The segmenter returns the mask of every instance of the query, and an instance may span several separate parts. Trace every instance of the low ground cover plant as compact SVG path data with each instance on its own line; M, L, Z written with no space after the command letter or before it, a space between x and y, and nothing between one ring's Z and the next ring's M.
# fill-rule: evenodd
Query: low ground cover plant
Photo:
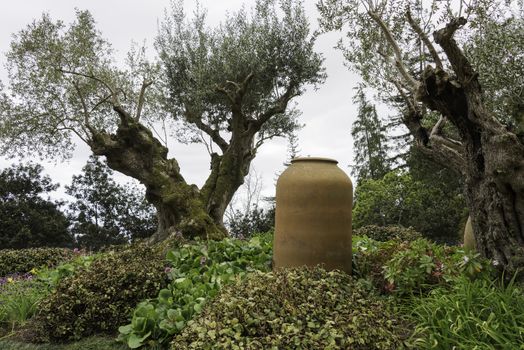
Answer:
M53 268L50 268L45 266L39 269L35 268L29 272L34 274L37 279L45 283L50 291L55 289L59 282L66 277L73 275L77 270L83 269L87 269L95 259L101 255L88 255L78 254L75 258L59 265Z
M170 282L168 286L160 291L157 298L143 301L136 308L133 312L131 323L120 328L120 340L128 344L130 348L161 346L168 344L174 334L179 333L193 317L201 311L205 303L216 295L222 287L232 280L254 270L269 271L272 253L272 235L262 235L253 237L248 241L233 239L225 239L221 241L198 241L192 244L186 244L174 250L168 251L167 258L170 264L166 271L170 278Z
M382 242L366 237L353 236L354 276L313 268L271 272L272 234L265 234L246 240L233 239L186 242L178 240L156 247L138 245L109 250L94 256L80 255L53 268L34 268L28 273L17 273L0 278L0 348L36 350L105 349L137 348L164 349L243 349L299 348L304 349L392 349L410 347L418 349L479 348L515 349L522 342L524 297L521 288L515 285L506 288L494 282L491 264L474 252L438 244L410 235L413 240L398 238ZM114 335L119 327L121 346L98 337L91 342L83 339L94 334ZM75 342L62 345L49 344L33 345L20 343L21 338L27 341Z
M124 345L116 342L114 339L106 337L89 337L73 343L61 344L30 344L12 340L0 340L0 349L5 350L124 350L129 349Z
M400 349L407 334L408 325L399 315L394 312L388 300L372 292L364 285L357 282L345 273L337 271L326 271L320 267L278 270L271 273L250 273L245 280L236 279L234 284L225 287L218 297L208 304L200 315L188 322L187 327L172 341L172 349L370 349Z

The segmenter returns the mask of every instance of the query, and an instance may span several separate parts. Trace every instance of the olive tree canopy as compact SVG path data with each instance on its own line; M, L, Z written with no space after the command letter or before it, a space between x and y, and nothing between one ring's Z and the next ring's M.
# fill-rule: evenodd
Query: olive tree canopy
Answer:
M159 229L153 240L162 239L173 232L191 236L221 237L225 232L222 221L224 210L247 173L258 148L266 139L287 134L298 126L297 113L290 105L291 100L302 93L306 84L319 85L325 78L320 55L313 51L314 39L309 33L308 24L301 2L296 0L258 0L251 11L243 10L229 15L218 27L210 28L205 23L205 11L199 10L189 20L184 14L181 1L174 1L170 12L162 22L156 44L161 59L157 62L148 62L144 48L135 47L128 55L125 68L116 64L109 44L95 27L95 21L88 11L77 11L76 21L68 25L44 15L14 36L7 58L9 85L2 89L0 120L0 150L3 155L20 156L29 154L62 159L71 156L75 136L87 144L95 155L105 155L109 167L139 180L146 188L146 198L158 209ZM202 190L186 183L182 176L176 159L167 157L168 149L154 134L153 124L160 121L171 127L170 132L187 141L205 141L211 154L211 173Z

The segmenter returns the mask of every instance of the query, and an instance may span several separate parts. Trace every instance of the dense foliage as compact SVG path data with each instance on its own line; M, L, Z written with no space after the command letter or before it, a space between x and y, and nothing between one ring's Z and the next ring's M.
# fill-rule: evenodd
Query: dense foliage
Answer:
M52 183L50 177L42 174L43 167L37 164L29 163L14 165L4 169L0 173L0 245L1 249L14 248L18 249L23 248L49 246L71 246L73 241L68 231L68 220L60 210L61 203L52 201L43 197L49 193L57 189L60 185Z
M355 237L353 249L356 276L367 279L380 291L387 294L394 294L399 296L422 295L437 287L450 285L459 277L463 275L473 279L480 278L491 278L494 270L489 261L480 257L478 253L464 250L458 247L451 247L434 243L424 239L417 239L411 242L394 240L395 241L380 242L364 237Z
M144 193L132 184L119 185L112 179L113 171L99 158L92 156L82 170L84 172L80 175L73 176L72 183L66 187L66 193L76 200L69 205L69 215L72 225L71 230L78 244L91 250L97 250L106 245L120 244L150 236L156 229L155 209L145 201Z
M522 92L523 30L523 1L483 0L461 1L383 0L371 1L349 0L324 0L317 3L321 15L320 24L325 31L334 30L345 33L338 46L342 50L348 66L359 74L367 87L375 90L379 99L398 111L395 117L400 119L413 139L412 145L463 180L464 194L480 251L485 257L499 262L500 269L514 273L523 269L524 263L523 227L524 207L524 139L522 131L522 116L524 97ZM446 206L438 201L427 206L441 210L456 210L457 206ZM433 220L419 220L429 223Z
M445 187L432 186L426 182L414 180L410 173L396 171L386 174L383 178L376 180L363 180L355 191L356 202L353 211L353 224L355 228L371 225L385 226L390 225L400 225L406 227L411 227L420 232L426 237L434 240L455 243L460 239L459 235L463 228L459 226L465 216L465 202L461 193L453 192L449 193Z
M120 339L129 348L167 348L170 344L175 349L226 349L317 348L388 349L414 346L418 349L448 349L454 346L464 349L479 347L509 349L517 348L523 338L519 332L524 298L521 284L503 285L493 279L491 264L474 252L465 252L459 247L449 247L418 238L416 231L395 227L365 227L358 232L367 234L353 237L354 277L320 268L300 268L270 272L272 235L255 236L250 240L197 241L189 243L178 238L153 249L142 246L122 247L88 256L76 251L77 257L54 268L39 268L25 274L19 273L0 278L0 334L16 341L0 340L0 348L38 350L96 348L112 350L121 347L101 338L83 338L99 333L113 334L119 325ZM29 345L20 341L68 341L81 338L80 342L64 345ZM168 245L167 262L161 256ZM378 242L367 235L384 240ZM131 316L131 323L123 326Z
M68 25L45 14L14 35L7 58L8 84L0 93L0 153L4 155L34 155L51 158L68 158L75 146L74 137L86 143L93 153L107 157L109 167L136 179L146 187L148 201L156 207L160 222L152 240L161 242L174 230L188 236L223 238L226 234L223 222L224 212L236 191L241 186L259 147L272 138L287 135L298 127L298 113L291 101L304 93L307 85L318 87L325 79L322 56L313 48L317 36L311 34L303 3L298 0L257 0L249 13L244 7L235 13L226 14L224 21L213 27L207 25L205 12L199 5L191 19L184 13L182 0L172 1L172 11L166 11L166 18L159 23L159 34L155 41L160 62L148 62L145 48L134 48L127 57L126 66L116 66L110 45L96 28L95 20L88 11L77 11L75 20ZM205 143L211 156L209 176L201 190L185 181L176 158L168 158L167 134L182 136L183 141ZM160 121L166 129L163 137L156 133L153 124Z
M260 208L255 206L246 212L238 210L234 210L231 216L229 216L227 224L231 236L239 238L247 238L257 233L268 232L274 228L275 220L275 208L274 206L268 209Z
M412 241L417 239L422 238L422 235L417 231L412 228L407 228L400 226L395 226L393 225L387 226L367 225L353 230L353 235L359 237L365 236L372 239L377 241L384 242L391 240L404 241Z
M179 336L175 337L172 343L174 349L338 349L342 348L361 349L391 349L401 347L406 325L389 307L386 301L378 297L343 273L336 271L328 272L320 268L280 270L272 273L254 273L248 276L245 281L237 280L233 285L226 287L223 291L213 302L206 306L202 314L192 320Z
M7 333L6 337L11 336L16 333L13 330L22 328L25 332L31 334L32 330L24 329L25 322L32 317L39 309L40 302L53 291L62 279L73 274L77 270L83 268L87 268L96 257L95 255L87 256L78 251L75 251L75 258L59 265L51 268L45 265L38 268L34 267L29 272L23 273L16 273L0 278L0 334ZM20 250L15 253L23 252L25 250Z
M74 250L63 248L30 248L17 250L3 249L0 250L0 277L1 277L14 273L23 273L28 272L35 268L39 268L43 266L49 267L53 267L62 262L72 259L75 255Z
M219 26L211 29L206 22L206 12L199 9L192 19L188 19L183 9L183 1L173 1L172 10L161 24L156 43L168 85L165 108L173 112L173 118L182 119L187 129L178 133L182 139L194 142L205 142L198 132L204 131L224 153L230 153L223 148L222 136L226 140L228 131L241 138L237 132L245 128L238 123L243 122L253 128L261 128L256 138L256 149L266 140L278 136L290 135L298 126L297 111L286 107L290 99L303 93L306 84L317 86L325 80L321 55L314 51L315 36L310 36L309 22L300 1L290 0L279 1L271 0L256 0L250 12L244 8L236 13L229 14Z
M32 319L31 326L34 333L34 340L43 341L61 341L77 339L98 333L114 333L121 324L125 323L132 309L139 301L154 295L166 285L166 279L164 268L164 260L154 249L141 245L135 245L119 252L110 252L103 255L91 263L89 267L76 270L73 275L65 278L60 281L53 292L40 303L38 316Z
M236 239L227 239L220 241L199 242L184 245L177 249L168 252L167 258L171 265L167 271L171 280L167 288L160 291L157 298L141 302L133 312L131 324L119 328L120 339L126 342L130 348L137 348L143 346L157 346L168 343L172 336L180 332L192 318L202 310L204 304L216 295L222 287L230 281L240 277L251 271L258 270L267 271L270 267L271 259L272 235L253 236L248 242Z

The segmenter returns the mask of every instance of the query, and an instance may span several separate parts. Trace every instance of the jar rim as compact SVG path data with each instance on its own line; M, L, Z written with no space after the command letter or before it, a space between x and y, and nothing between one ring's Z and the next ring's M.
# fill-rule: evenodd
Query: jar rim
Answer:
M318 162L324 162L338 164L338 161L330 158L318 157L298 157L291 160L291 163L307 161Z

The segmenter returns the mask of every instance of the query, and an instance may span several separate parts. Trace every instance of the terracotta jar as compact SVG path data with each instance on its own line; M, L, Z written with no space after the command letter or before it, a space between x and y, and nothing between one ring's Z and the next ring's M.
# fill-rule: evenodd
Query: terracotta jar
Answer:
M476 248L476 243L474 235L471 221L471 217L468 217L464 232L464 249L469 250L475 250Z
M277 182L276 191L276 210L273 263L275 268L299 266L305 265L310 266L321 264L328 270L339 269L351 274L352 262L352 243L351 239L352 211L352 194L353 190L351 180L337 165L338 161L325 158L308 157L294 159L289 167L282 173Z

